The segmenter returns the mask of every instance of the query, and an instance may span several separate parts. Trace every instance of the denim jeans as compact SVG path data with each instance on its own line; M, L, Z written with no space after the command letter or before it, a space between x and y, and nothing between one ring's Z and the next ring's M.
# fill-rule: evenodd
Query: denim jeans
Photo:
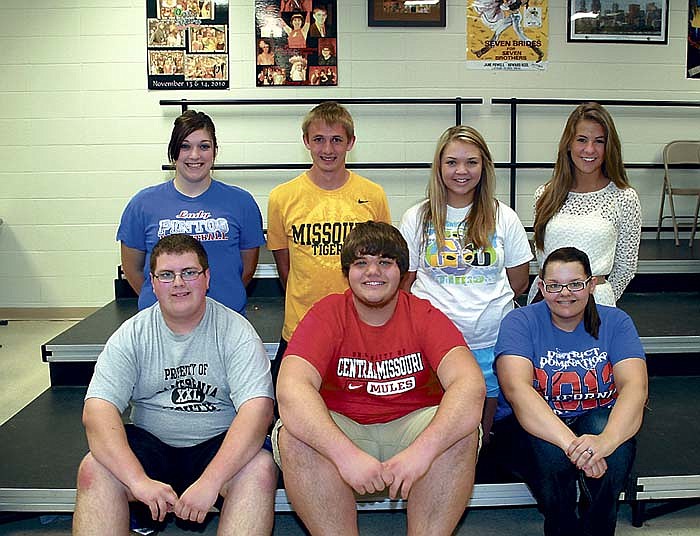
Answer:
M636 453L636 442L634 437L620 445L606 460L608 468L603 477L597 479L587 477L573 464L559 447L529 434L518 425L513 427L515 435L519 435L513 443L518 449L514 470L525 480L538 503L538 507L545 517L544 526L544 536L610 536L614 535L617 518L619 493L625 489ZM589 434L599 435L606 426L610 412L606 407L587 411L584 415L563 421L578 436ZM577 513L577 483L580 490L580 500Z

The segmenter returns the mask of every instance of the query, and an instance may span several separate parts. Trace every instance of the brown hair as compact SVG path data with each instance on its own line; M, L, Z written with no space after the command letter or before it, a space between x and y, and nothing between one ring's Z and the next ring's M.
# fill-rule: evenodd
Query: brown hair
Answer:
M151 273L155 272L158 257L163 254L172 254L181 255L187 253L195 253L203 271L209 269L208 256L204 248L200 242L192 236L185 234L173 234L161 238L156 244L151 252L150 261L149 265Z
M426 240L430 223L434 227L439 248L443 248L445 243L445 225L447 210L447 189L441 177L441 163L444 150L450 142L457 141L475 145L481 153L482 169L480 181L475 187L474 198L471 210L463 222L466 232L462 239L464 245L471 242L476 249L487 247L495 228L497 206L494 196L496 177L492 156L484 139L476 129L468 126L460 125L447 129L438 139L431 170L431 174L427 189L428 202L424 206L422 211L423 231L423 240Z
M540 250L544 250L544 235L547 224L551 219L561 208L574 184L574 177L575 169L569 153L569 148L575 136L578 123L583 120L591 120L601 125L605 134L605 157L602 169L603 174L619 188L629 188L630 184L624 166L622 158L621 143L613 119L607 110L601 105L595 102L588 102L577 106L569 116L559 143L557 158L551 179L545 185L544 190L535 205L534 238L536 247Z
M589 259L586 253L573 247L563 247L555 250L550 253L545 260L540 275L543 285L548 265L554 262L567 263L577 263L581 265L587 278L593 277ZM600 319L594 297L590 292L584 312L584 329L597 340L599 335ZM541 299L541 292L538 292Z
M397 228L387 223L370 221L358 223L345 239L341 252L341 266L344 276L348 276L350 265L363 255L370 255L388 258L396 261L402 277L408 271L409 261L409 255L407 243Z
M170 162L174 162L178 159L182 142L193 132L200 130L206 130L211 137L214 146L215 156L218 149L214 123L210 117L205 113L192 110L187 110L181 115L175 119L170 141L168 147L168 157Z

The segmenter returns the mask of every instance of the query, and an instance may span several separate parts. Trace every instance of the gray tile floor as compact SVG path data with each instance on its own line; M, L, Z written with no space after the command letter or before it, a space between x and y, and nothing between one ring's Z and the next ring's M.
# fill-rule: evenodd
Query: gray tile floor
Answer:
M48 366L41 362L40 345L71 326L74 322L60 321L11 321L8 326L0 326L0 361L2 373L0 377L0 423L4 422L49 386ZM542 534L542 520L536 509L531 507L518 508L483 508L468 511L455 534L486 536ZM700 536L700 503L693 506L647 521L641 529L632 528L630 507L626 505L621 506L617 534L623 536ZM71 518L65 515L55 516L18 516L0 513L0 535L15 536L66 536L70 534ZM360 529L363 536L391 536L405 533L405 512L370 512L360 514ZM306 534L293 514L277 514L274 534L294 536ZM166 536L188 535L199 534L182 530L171 524L162 534ZM213 536L216 532L215 517L201 534L205 536Z

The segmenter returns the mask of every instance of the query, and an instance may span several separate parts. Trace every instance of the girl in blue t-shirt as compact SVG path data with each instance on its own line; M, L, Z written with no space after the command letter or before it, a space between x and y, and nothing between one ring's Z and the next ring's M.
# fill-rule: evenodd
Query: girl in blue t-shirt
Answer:
M502 323L495 351L497 373L501 388L514 413L496 428L514 434L507 442L518 448L514 470L530 487L545 517L544 535L583 534L614 535L617 516L617 500L628 479L635 453L634 437L641 425L644 405L647 398L647 373L642 346L631 319L621 310L596 304L592 295L596 284L587 255L572 246L553 251L544 262L539 284L542 301L508 314ZM579 517L576 510L578 481L582 499L587 505Z
M190 235L201 242L209 257L211 277L208 296L244 315L247 301L246 286L251 280L256 270L260 246L265 243L262 226L262 217L258 206L250 193L236 186L226 184L213 179L211 172L218 149L214 123L207 114L188 109L175 120L168 148L168 156L175 169L175 175L172 180L142 189L130 200L123 212L117 234L117 240L121 242L121 262L126 279L139 297L139 309L147 308L156 302L150 275L150 251L163 236L182 233Z

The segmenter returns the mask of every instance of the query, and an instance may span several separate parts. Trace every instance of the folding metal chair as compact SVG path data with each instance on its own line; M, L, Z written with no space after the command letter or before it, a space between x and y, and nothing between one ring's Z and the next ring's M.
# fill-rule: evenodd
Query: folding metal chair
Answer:
M689 246L692 246L698 222L698 217L700 210L700 175L697 179L698 186L681 188L673 186L671 180L671 171L673 167L679 165L700 164L700 140L678 140L667 143L663 151L664 177L657 230L657 240L660 236L662 220L669 217L672 219L676 246L680 245L678 234L678 219L687 218L694 218L689 242ZM676 216L673 196L693 196L697 197L694 216ZM671 216L663 216L665 196L668 196Z

